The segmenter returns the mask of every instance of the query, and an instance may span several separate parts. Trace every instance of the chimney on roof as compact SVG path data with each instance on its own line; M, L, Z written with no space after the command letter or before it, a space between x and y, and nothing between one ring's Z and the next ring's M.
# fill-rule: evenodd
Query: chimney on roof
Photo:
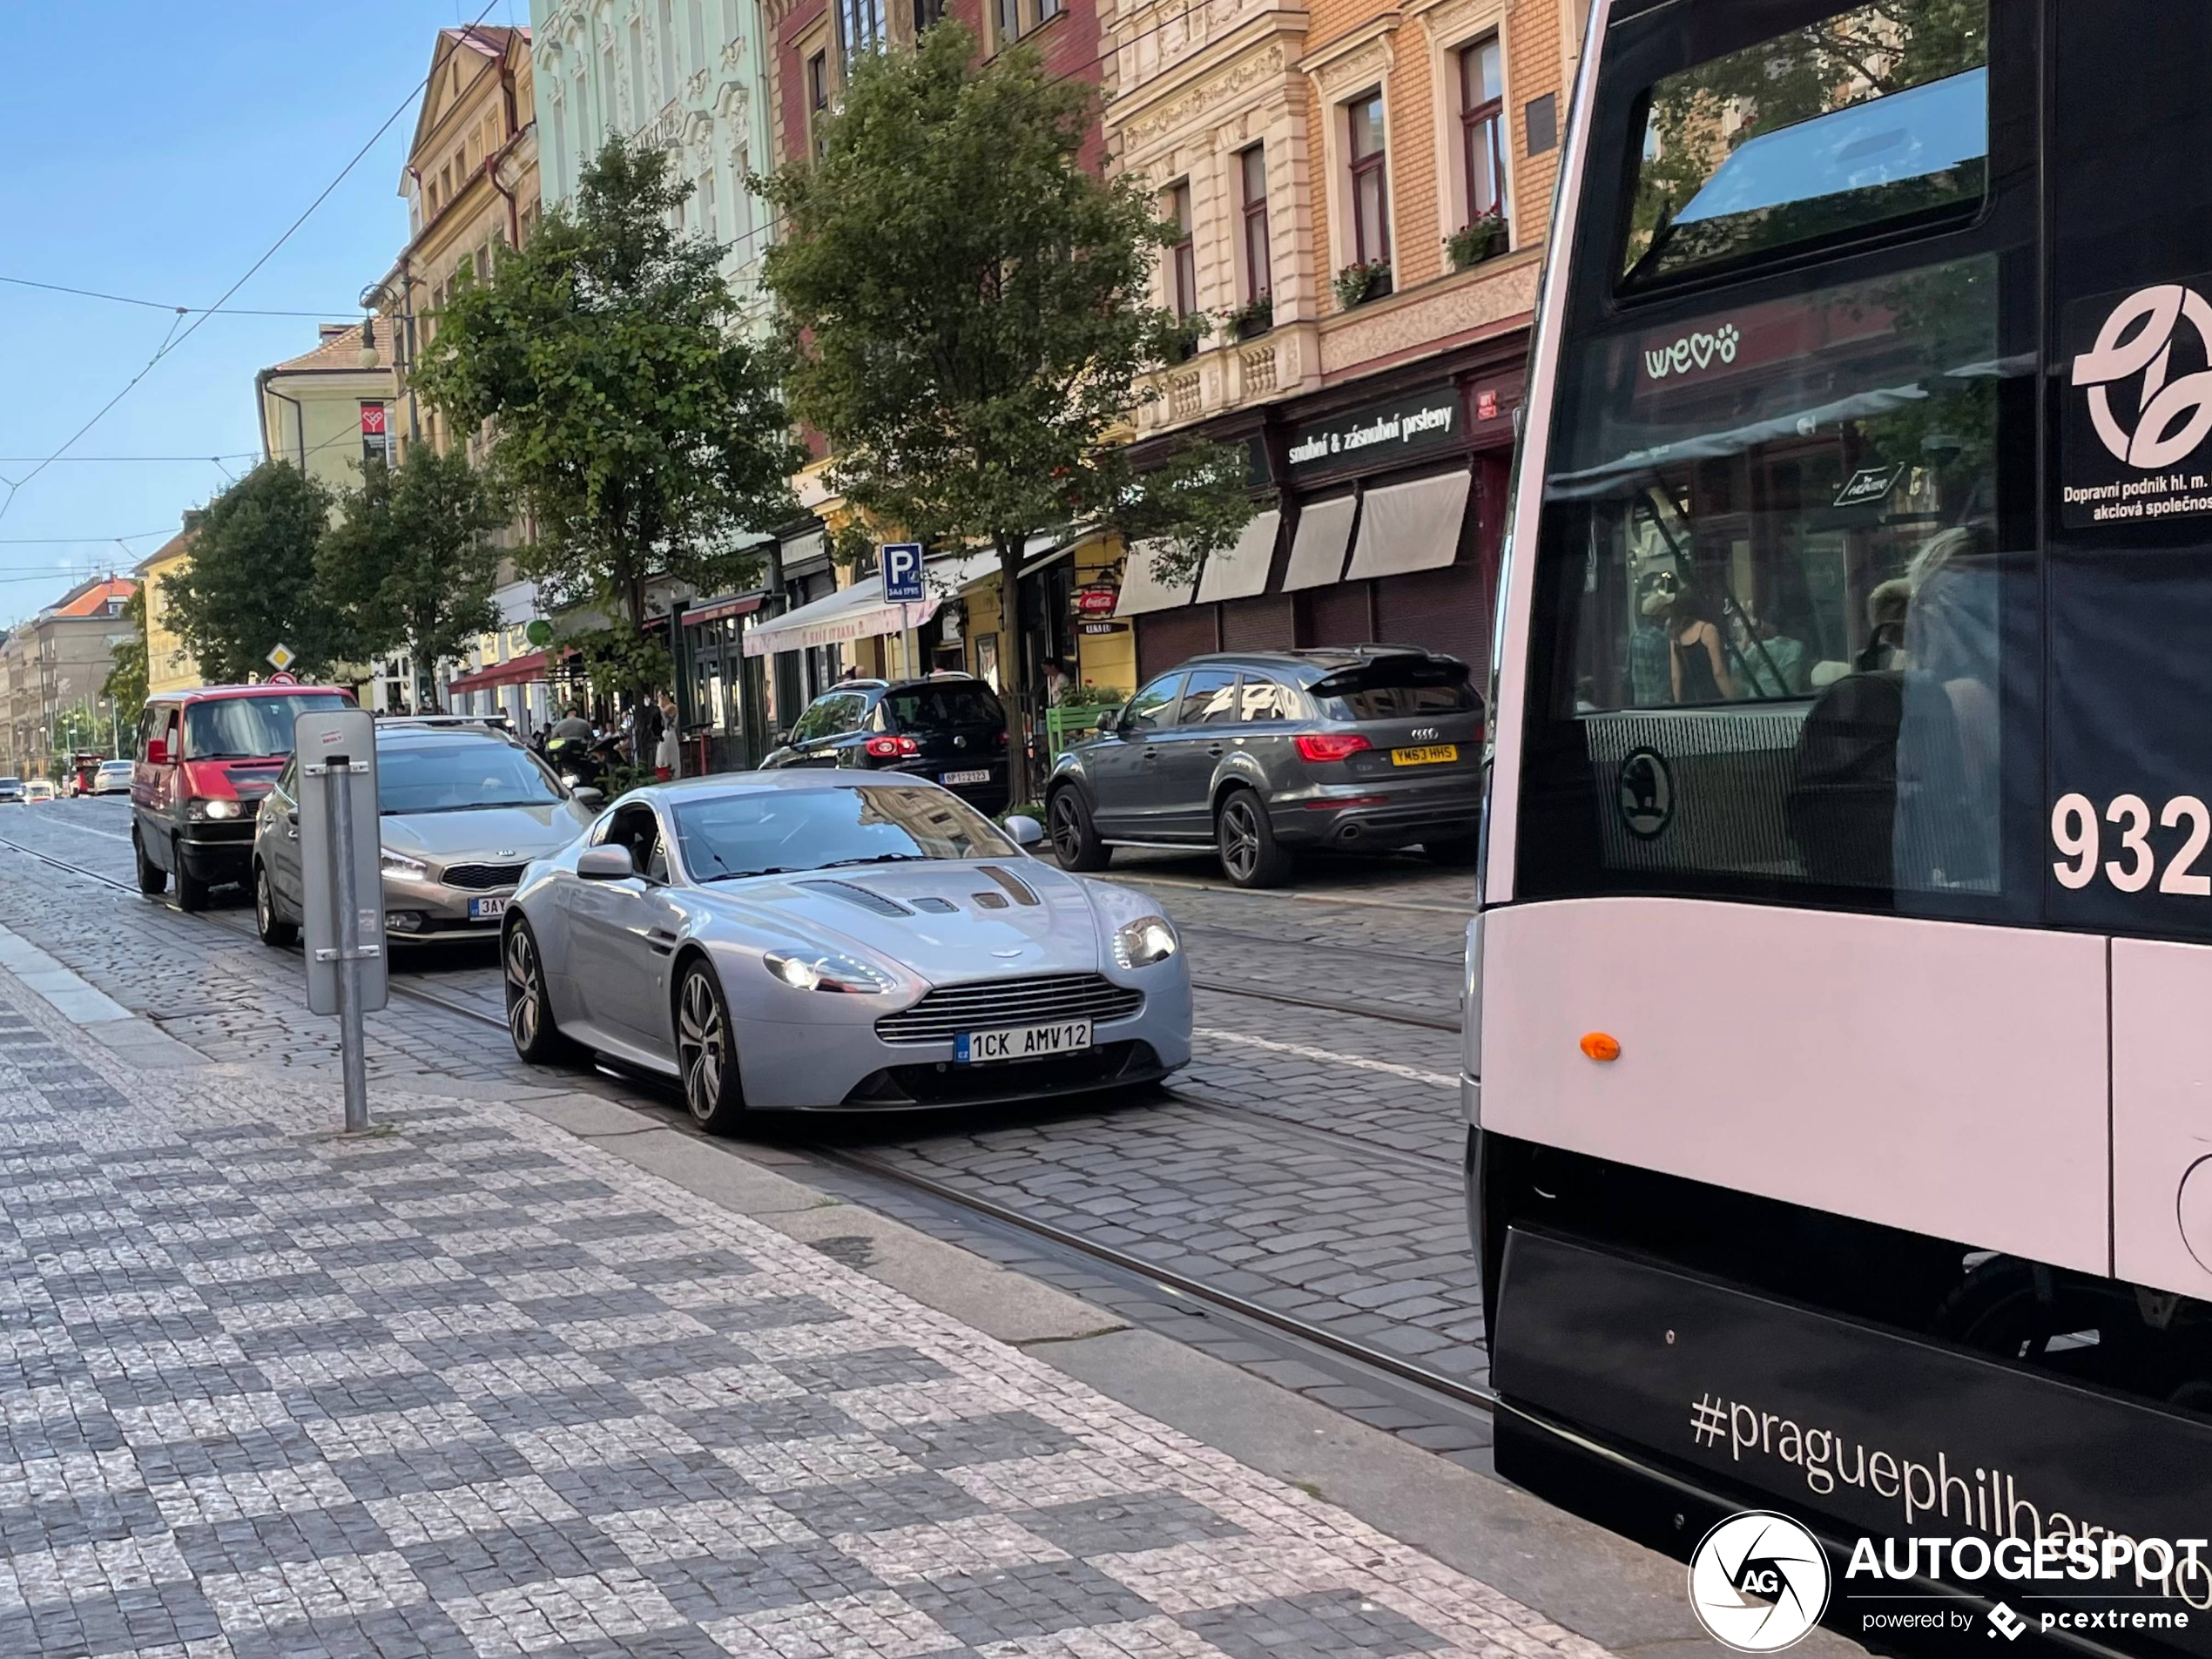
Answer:
M185 509L182 516L182 531L188 534L196 529L203 520L205 516L205 509Z
M349 331L354 325L345 322L325 322L319 324L320 341L325 343Z

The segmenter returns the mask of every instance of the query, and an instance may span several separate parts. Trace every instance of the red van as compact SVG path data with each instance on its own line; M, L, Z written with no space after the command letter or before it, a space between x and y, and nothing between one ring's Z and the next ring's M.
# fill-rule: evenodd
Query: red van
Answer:
M132 835L140 890L159 894L174 876L179 909L200 910L213 886L246 881L250 873L256 811L292 750L294 719L301 712L353 706L352 693L340 688L260 685L203 687L159 694L147 700L138 729L138 753L133 767Z

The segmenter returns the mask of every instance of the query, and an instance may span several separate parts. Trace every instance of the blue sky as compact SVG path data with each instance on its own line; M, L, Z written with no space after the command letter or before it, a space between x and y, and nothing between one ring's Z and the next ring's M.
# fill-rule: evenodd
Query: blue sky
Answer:
M371 9L233 0L192 7L136 0L10 7L9 94L0 101L0 152L17 159L0 173L0 275L190 307L209 307L266 250L404 98L408 108L300 228L230 303L235 307L307 310L337 321L358 319L360 293L388 269L406 238L405 210L396 188L436 30L475 18L485 0L389 0ZM130 566L177 528L182 510L204 502L260 452L252 383L257 369L312 348L317 318L216 314L165 357L68 453L20 488L0 518L0 626L36 612L79 577ZM147 365L175 320L170 314L0 284L0 479L20 480ZM528 0L492 0L486 24L528 24Z

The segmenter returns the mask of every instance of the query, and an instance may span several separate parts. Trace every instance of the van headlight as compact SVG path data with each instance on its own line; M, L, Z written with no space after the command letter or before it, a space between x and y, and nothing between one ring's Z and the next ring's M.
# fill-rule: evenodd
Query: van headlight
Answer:
M1115 960L1124 969L1148 967L1171 957L1178 948L1178 940L1170 924L1163 918L1154 914L1123 925L1116 931L1113 946Z
M380 867L382 873L406 879L423 879L427 874L427 865L421 861L387 849L380 849Z
M865 995L887 993L895 988L895 982L889 975L870 965L841 954L796 949L770 950L762 958L769 972L785 984L797 989Z

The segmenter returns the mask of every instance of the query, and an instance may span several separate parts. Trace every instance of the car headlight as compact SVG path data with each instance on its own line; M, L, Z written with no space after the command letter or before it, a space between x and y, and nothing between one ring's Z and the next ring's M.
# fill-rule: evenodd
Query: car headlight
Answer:
M865 995L886 993L895 988L895 982L889 975L867 963L840 954L793 949L765 952L763 961L769 972L787 986L799 989Z
M243 810L242 803L236 799L193 798L187 802L187 817L196 820L228 820L239 817Z
M1170 958L1178 948L1178 940L1170 922L1157 915L1141 918L1119 927L1114 936L1114 955L1118 965L1126 969L1146 967Z
M427 875L427 866L422 861L397 853L388 849L380 849L380 868L384 874L419 880Z

